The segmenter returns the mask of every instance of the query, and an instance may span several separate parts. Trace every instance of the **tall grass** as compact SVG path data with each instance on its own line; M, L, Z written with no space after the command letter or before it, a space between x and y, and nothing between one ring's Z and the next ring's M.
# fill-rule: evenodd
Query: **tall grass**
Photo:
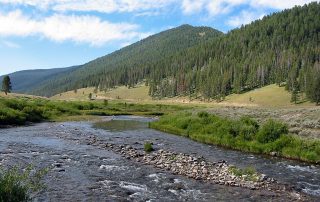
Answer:
M32 173L32 166L28 166L24 171L21 171L16 167L8 170L0 169L0 202L12 202L31 201L30 194L32 192L36 192L44 188L44 185L40 182L43 176L47 173L47 169L45 169Z
M161 115L165 113L185 109L186 107L171 105L160 105L142 104L138 104L115 102L108 102L108 104L103 101L99 102L99 101L84 102L76 101L69 102L63 101L54 101L45 99L17 98L0 98L0 125L22 125L28 122L39 122L45 120L55 120L62 117L85 115L96 115L100 116L113 115Z
M320 140L308 140L299 138L288 133L288 126L282 123L274 120L269 120L261 126L258 122L248 117L243 117L238 120L233 120L212 115L205 112L201 112L196 115L189 113L181 113L168 115L161 117L159 121L150 123L150 127L156 129L167 132L191 138L192 139L204 143L222 146L238 150L262 154L275 154L279 156L316 163L320 163Z

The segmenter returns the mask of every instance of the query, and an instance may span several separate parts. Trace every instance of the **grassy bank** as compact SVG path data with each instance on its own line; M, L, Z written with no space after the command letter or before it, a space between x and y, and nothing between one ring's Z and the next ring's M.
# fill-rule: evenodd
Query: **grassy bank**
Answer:
M305 140L289 134L287 125L277 121L271 120L268 121L263 124L259 124L254 120L247 117L243 117L237 120L222 118L205 112L201 112L196 115L189 113L180 113L173 115L168 115L161 117L159 121L150 123L150 127L155 129L174 134L184 136L203 143L212 144L243 151L261 154L268 154L315 163L320 163L320 140Z
M37 99L29 98L0 98L0 126L11 125L22 125L29 122L40 122L46 120L59 121L68 120L81 117L85 119L91 118L94 116L121 115L162 115L173 111L177 111L187 108L173 105L164 105L136 104L121 102L99 101L83 102L75 101L71 102L61 101L56 101L38 98Z

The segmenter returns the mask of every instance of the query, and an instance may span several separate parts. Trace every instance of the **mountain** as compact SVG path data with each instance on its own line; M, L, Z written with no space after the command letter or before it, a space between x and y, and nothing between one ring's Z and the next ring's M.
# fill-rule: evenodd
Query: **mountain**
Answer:
M77 88L92 86L97 86L101 83L111 82L106 87L111 87L122 84L132 86L147 75L150 67L154 66L161 61L169 57L178 52L199 44L204 43L213 38L223 35L223 33L208 27L195 27L188 25L182 25L182 26L175 28L156 34L131 45L114 52L106 56L99 58L81 66L76 70L48 80L37 88L29 89L27 91L38 95L49 96Z
M21 93L25 93L39 86L44 82L51 79L56 76L59 76L63 74L69 73L75 70L78 67L74 66L76 67L61 68L51 69L44 69L28 70L20 71L9 74L11 81L13 89L11 90L14 92ZM0 76L0 80L1 82L4 76Z
M156 67L151 68L148 81L150 88L150 94L154 97L170 97L178 95L187 95L191 98L200 96L205 99L214 99L221 100L227 95L233 93L242 93L252 89L258 88L275 83L279 85L286 85L286 87L293 95L292 99L295 103L296 95L304 94L311 100L320 103L320 7L320 3L314 2L307 5L299 6L266 16L263 19L255 21L250 24L231 31L223 36L213 39L207 43L193 47L185 51Z
M320 3L314 2L307 5L299 6L269 15L248 25L232 30L226 34L207 27L193 27L189 25L185 25L156 34L120 50L80 66L73 71L51 77L36 88L27 89L34 94L47 96L83 87L95 87L104 90L112 88L116 86L125 85L129 88L144 80L149 87L149 94L155 98L170 97L181 95L192 97L200 97L207 100L214 99L220 100L232 93L242 93L252 89L259 88L271 84L285 85L287 90L292 91L292 99L295 103L301 94L305 95L311 100L320 104Z

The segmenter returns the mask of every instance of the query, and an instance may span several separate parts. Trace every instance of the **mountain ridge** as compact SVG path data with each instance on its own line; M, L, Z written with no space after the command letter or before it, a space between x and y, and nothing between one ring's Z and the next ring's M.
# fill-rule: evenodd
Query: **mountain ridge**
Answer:
M286 85L286 89L293 93L293 100L299 99L297 94L304 94L313 101L320 103L320 81L320 49L319 45L320 21L315 19L320 19L320 3L314 2L303 6L298 6L268 15L247 25L230 31L226 34L208 27L194 27L186 25L171 29L149 37L124 48L80 66L74 71L53 77L45 82L40 86L28 91L37 95L49 96L70 90L88 87L95 87L101 90L107 90L116 86L126 86L130 88L144 80L149 87L149 94L155 98L182 96L196 97L200 96L207 100L214 99L220 100L233 93L240 93L271 84Z

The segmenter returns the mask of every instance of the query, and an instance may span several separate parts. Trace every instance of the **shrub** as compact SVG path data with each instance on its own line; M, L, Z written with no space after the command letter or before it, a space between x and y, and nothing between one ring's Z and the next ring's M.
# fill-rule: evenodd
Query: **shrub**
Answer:
M202 111L198 113L198 117L202 118L209 117L209 113L204 111Z
M43 112L39 107L33 106L27 106L21 111L26 114L26 119L29 121L34 122L38 122L44 119Z
M147 142L144 144L144 148L145 152L149 152L148 153L153 151L154 150L152 144L153 143Z
M262 126L257 135L257 139L260 143L264 143L273 142L279 138L283 134L288 134L288 127L287 125L277 121L270 119Z

